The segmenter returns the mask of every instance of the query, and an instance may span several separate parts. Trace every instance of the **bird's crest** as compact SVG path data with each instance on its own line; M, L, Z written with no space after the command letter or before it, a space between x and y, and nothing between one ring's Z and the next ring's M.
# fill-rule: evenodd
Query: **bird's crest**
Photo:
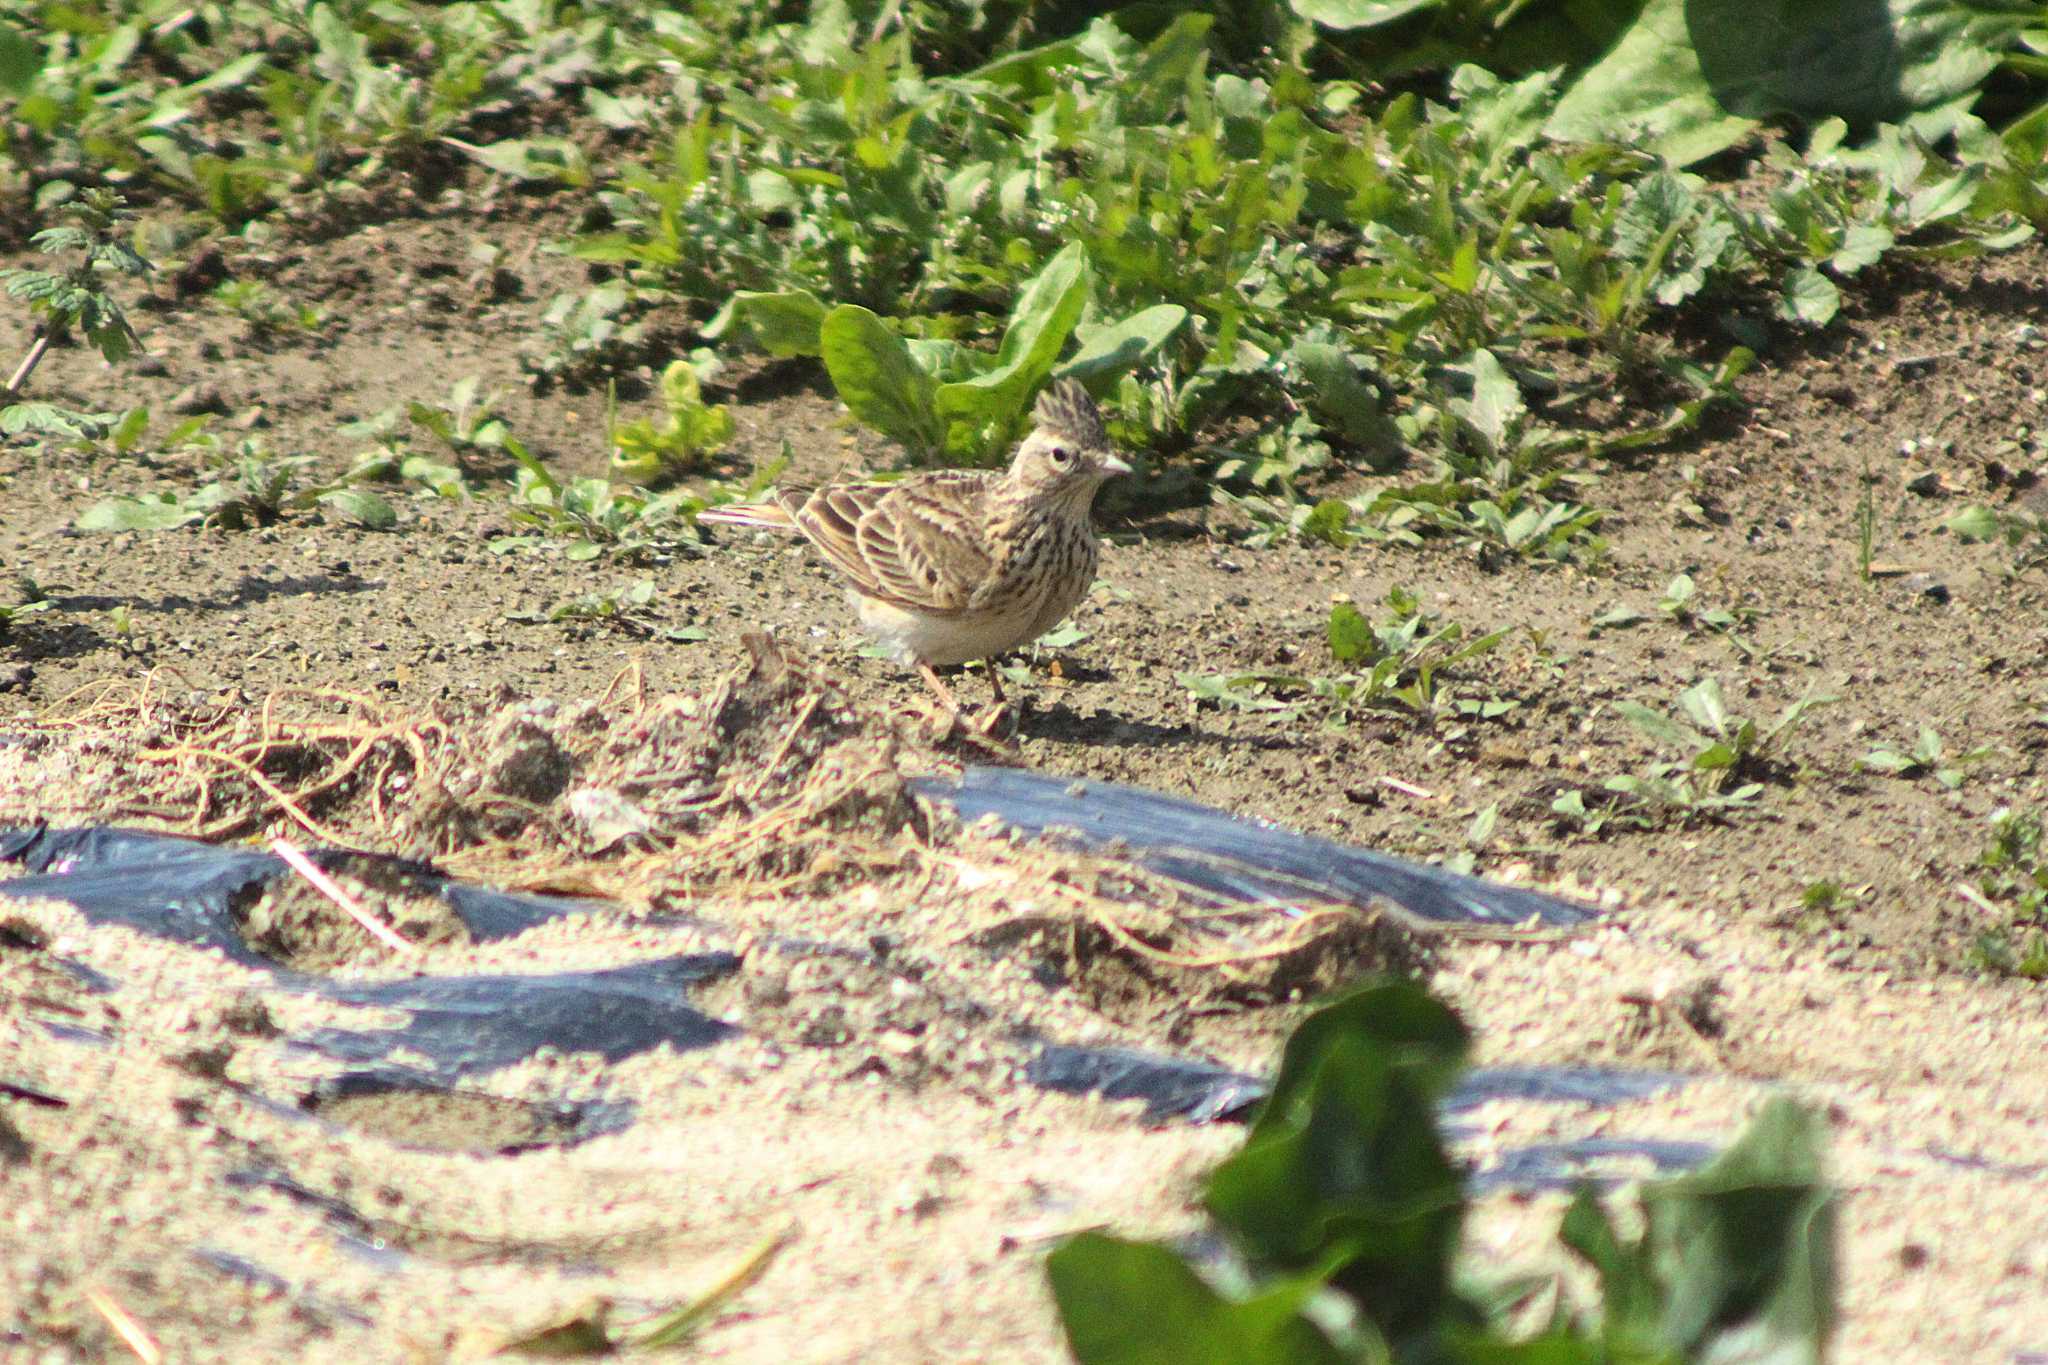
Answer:
M1109 445L1108 437L1097 405L1082 385L1072 378L1063 378L1055 381L1039 395L1033 413L1035 425L1066 437L1087 449L1103 449Z

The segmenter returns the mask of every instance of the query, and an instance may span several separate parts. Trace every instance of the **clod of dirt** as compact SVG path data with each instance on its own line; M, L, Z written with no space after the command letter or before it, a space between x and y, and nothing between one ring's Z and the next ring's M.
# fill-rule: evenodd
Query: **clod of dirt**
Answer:
M232 908L244 938L257 952L287 968L320 974L356 964L389 962L393 950L311 884L293 875L265 883L254 899ZM403 938L419 946L469 943L472 937L461 920L427 880L395 870L390 864L361 860L349 863L357 872L323 869L358 905Z

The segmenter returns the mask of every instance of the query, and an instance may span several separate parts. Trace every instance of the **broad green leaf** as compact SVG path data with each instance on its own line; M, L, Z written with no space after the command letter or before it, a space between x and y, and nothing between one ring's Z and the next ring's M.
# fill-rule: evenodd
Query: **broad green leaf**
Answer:
M473 144L449 137L444 140L489 169L521 180L579 188L590 184L591 176L588 160L580 147L569 139L557 137L539 137L530 139L508 140L486 145Z
M95 504L84 511L74 523L77 530L109 532L173 529L198 520L204 515L204 509L186 505L172 493L134 497L113 497Z
M1954 514L1943 523L1945 528L1965 541L1980 542L1998 538L2002 529L1998 513L1992 508L1981 505L1971 505Z
M1262 1108L1243 1147L1212 1174L1205 1197L1211 1212L1251 1256L1281 1270L1299 1272L1328 1261L1338 1266L1330 1276L1389 1337L1404 1336L1433 1319L1444 1302L1464 1206L1458 1177L1436 1132L1433 1106L1462 1068L1468 1036L1449 1010L1412 984L1390 983L1364 987L1312 1013L1289 1038L1272 1095Z
M820 349L826 368L841 398L858 419L905 444L920 456L929 456L943 445L943 426L934 408L935 386L928 375L914 363L905 342L874 313L856 305L839 305L828 312L820 328Z
M1325 27L1340 30L1349 30L1376 27L1394 23L1415 13L1438 6L1442 0L1289 0L1289 7L1298 16Z
M1788 114L1815 120L1836 115L1859 127L1898 121L1974 90L2028 21L2023 7L1969 6L1950 0L1651 0L1609 55L1585 73L1560 102L1547 128L1555 136L1580 140L1619 140L1635 134L1650 137L1657 151L1686 165L1731 145L1763 119Z
M1454 400L1453 407L1496 452L1502 447L1512 423L1526 411L1518 386L1490 350L1481 349L1473 351L1464 364L1452 368L1470 376L1472 387L1470 399Z
M1103 375L1120 375L1130 372L1160 350L1187 319L1187 310L1179 305L1165 304L1152 306L1113 324L1077 329L1080 346L1074 355L1054 370L1054 375L1086 381Z
M44 64L44 51L41 45L30 40L11 25L0 25L0 94L16 97L27 94L34 86Z
M1819 326L1829 323L1839 310L1841 303L1840 289L1820 271L1811 267L1800 267L1787 274L1779 312L1786 318Z
M769 353L780 357L816 356L821 353L820 331L826 312L824 305L809 291L795 290L778 292L737 291L706 326L702 335L711 340L722 338L733 324L742 324Z
M1645 1241L1665 1290L1661 1345L1693 1361L1747 1360L1782 1365L1820 1365L1835 1323L1835 1200L1820 1171L1824 1121L1818 1114L1784 1097L1769 1100L1736 1144L1700 1171L1647 1187L1642 1197L1649 1224Z
M1020 294L992 367L971 379L939 386L934 396L938 412L946 418L976 421L1005 421L1021 410L1030 394L1042 383L1085 309L1093 286L1085 248L1076 241L1054 256Z
M1089 1232L1070 1238L1047 1257L1047 1272L1073 1357L1081 1365L1339 1365L1345 1358L1298 1311L1320 1286L1312 1277L1297 1277L1250 1299L1234 1302L1219 1295L1169 1248Z
M1373 649L1376 637L1370 623L1353 603L1339 602L1332 606L1326 628L1327 641L1332 654L1337 661L1347 663L1363 658Z
M1709 676L1679 694L1678 700L1681 710L1694 725L1707 734L1724 737L1729 731L1729 716L1718 677Z
M1655 742L1677 749L1692 751L1709 743L1708 737L1662 712L1631 702L1616 703L1615 711Z
M1318 414L1328 420L1345 439L1367 450L1385 454L1399 448L1399 436L1382 411L1378 394L1359 374L1359 368L1342 347L1318 342L1299 342L1287 350L1284 359L1298 370L1308 386L1306 395Z
M397 515L390 503L380 496L364 490L347 488L333 490L320 495L318 500L321 505L331 508L346 518L367 529L376 530L389 530L397 525Z

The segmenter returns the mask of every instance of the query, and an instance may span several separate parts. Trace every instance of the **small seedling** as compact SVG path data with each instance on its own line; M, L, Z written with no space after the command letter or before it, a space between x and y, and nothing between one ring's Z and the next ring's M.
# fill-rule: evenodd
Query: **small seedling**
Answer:
M143 276L153 268L133 247L126 229L133 217L120 195L104 190L88 190L64 207L71 224L41 230L30 239L41 253L56 256L77 253L72 265L62 271L19 268L0 271L8 294L27 301L40 320L33 343L0 390L0 433L38 432L67 437L98 436L115 421L110 415L81 412L46 403L20 401L31 376L51 346L73 331L82 333L109 364L126 359L140 343L121 305L108 288L109 275Z
M1905 778L1916 778L1930 774L1943 786L1952 790L1959 787L1964 780L1966 767L1984 761L1996 751L1990 746L1981 746L1950 756L1936 730L1924 725L1919 727L1914 746L1904 751L1884 746L1874 747L1858 761L1858 767Z
M2004 914L2007 922L1980 935L1970 955L1977 965L1993 972L2036 980L2048 979L2048 841L2041 812L2003 808L1993 814L1991 839L1978 859L1982 870L1976 889L1979 902Z
M678 359L664 369L660 388L666 416L658 422L644 418L622 423L617 420L615 390L607 390L607 426L614 449L610 464L615 473L638 484L651 484L700 471L708 457L722 448L734 433L734 421L725 405L709 405L702 400L700 376L691 361Z
M1351 602L1334 603L1324 630L1327 645L1336 663L1354 665L1352 671L1334 675L1309 675L1290 671L1262 670L1218 674L1182 673L1179 679L1194 699L1238 710L1281 712L1293 717L1312 704L1322 708L1327 724L1342 727L1357 708L1406 709L1433 723L1451 717L1494 719L1513 709L1518 703L1496 696L1483 700L1461 695L1450 685L1449 670L1496 649L1512 633L1504 628L1467 640L1465 626L1425 614L1413 594L1397 586L1386 597L1393 614L1385 623L1373 624Z
M29 616L50 610L54 603L35 580L25 575L16 577L15 588L17 601L13 604L0 604L0 636L5 636L15 623Z
M382 497L351 485L346 478L326 482L302 483L303 477L317 463L312 456L282 456L270 451L255 437L242 441L231 451L224 451L210 435L201 441L214 452L213 467L219 475L188 493L173 491L105 499L86 509L73 524L78 530L107 532L167 530L198 523L230 531L274 525L288 516L322 507L368 529L385 530L396 525L396 513Z
M294 305L264 281L252 279L231 279L223 282L214 289L212 297L217 305L242 320L252 336L263 337L279 332L294 330L310 332L318 329L326 319L318 307L306 304Z
M2015 577L2048 563L2048 515L2016 509L1973 505L1962 510L1947 520L1943 526L1962 540L1973 542L2001 541L2016 552L2016 560L2009 572Z
M1812 711L1838 700L1832 696L1815 696L1812 688L1766 727L1753 718L1736 716L1729 711L1718 678L1711 675L1678 695L1675 714L1628 702L1618 704L1615 710L1653 741L1686 754L1676 764L1666 765L1671 771L1687 771L1705 776L1714 790L1726 792L1730 784L1758 774L1800 724Z
M610 626L640 637L657 637L670 642L695 642L708 638L708 632L702 627L661 628L653 610L657 587L652 579L641 579L629 585L587 593L563 601L543 613L515 615L510 619L551 623L570 622Z

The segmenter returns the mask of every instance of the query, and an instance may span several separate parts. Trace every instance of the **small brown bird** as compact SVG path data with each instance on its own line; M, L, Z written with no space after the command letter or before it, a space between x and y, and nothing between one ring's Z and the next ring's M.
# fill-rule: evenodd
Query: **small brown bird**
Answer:
M848 581L848 595L864 628L902 662L913 663L951 712L960 708L934 668L993 658L1038 638L1065 617L1090 588L1097 570L1098 548L1091 521L1092 500L1105 479L1131 471L1112 451L1097 406L1078 382L1060 379L1038 397L1033 424L1007 472L937 471L912 475L895 482L842 484L779 492L771 502L706 509L699 521L802 533ZM990 670L998 702L1003 690Z

